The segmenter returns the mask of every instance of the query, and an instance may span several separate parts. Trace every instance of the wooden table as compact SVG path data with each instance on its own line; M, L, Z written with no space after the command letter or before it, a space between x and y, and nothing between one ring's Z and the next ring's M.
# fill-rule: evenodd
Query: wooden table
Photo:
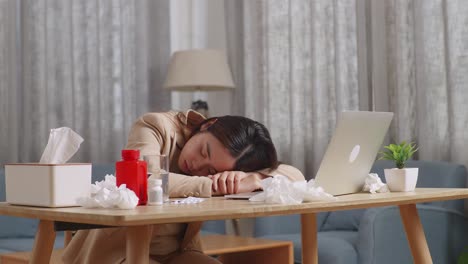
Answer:
M203 203L193 204L169 204L162 206L141 206L131 210L87 209L79 207L63 208L45 208L10 205L6 203L0 203L0 214L14 216L40 219L39 227L35 239L32 259L32 263L48 263L51 255L55 238L54 221L63 221L128 227L127 238L127 262L132 263L148 263L149 248L148 244L149 238L148 225L156 224L255 217L278 215L301 214L302 236L302 258L304 264L318 264L316 217L317 212L345 210L395 205L399 206L402 219L415 263L427 264L432 262L422 226L416 208L416 203L446 200L464 199L468 197L468 189L420 188L413 192L401 192L377 194L362 193L340 196L333 202L312 202L295 205L267 204L242 200L228 200L222 197L207 199Z
M225 264L252 263L271 263L292 264L294 263L293 252L293 245L292 241L281 241L257 238L228 235L201 235L201 241L203 252L208 255L217 255L219 261Z
M247 237L228 235L220 235L215 234L211 235L200 235L202 249L205 254L215 256L218 260L224 264L253 263L258 263L262 264L271 263L294 264L293 253L293 245L292 241L271 240L251 237ZM0 264L27 264L31 262L32 252L14 252L12 253L0 254ZM64 248L52 250L52 255L49 263L56 264L63 264L62 259Z

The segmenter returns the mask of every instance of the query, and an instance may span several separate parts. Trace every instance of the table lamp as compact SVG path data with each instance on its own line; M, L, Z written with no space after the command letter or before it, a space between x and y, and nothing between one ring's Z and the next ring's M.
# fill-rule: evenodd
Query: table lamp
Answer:
M173 54L170 62L164 88L170 89L174 91L212 91L223 90L235 87L225 54L221 50L201 49L189 50L178 51ZM201 100L197 100L192 103L191 108L203 114L208 118L208 104Z

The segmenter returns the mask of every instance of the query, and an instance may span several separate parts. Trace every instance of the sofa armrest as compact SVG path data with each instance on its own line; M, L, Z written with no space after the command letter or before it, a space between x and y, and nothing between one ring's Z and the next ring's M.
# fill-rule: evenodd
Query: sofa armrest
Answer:
M412 263L413 260L401 219L398 207L392 206L391 207L371 208L366 211L361 220L358 232L358 242L357 246L359 258L359 263ZM457 258L468 243L468 237L465 236L468 232L468 218L459 212L429 205L417 205L418 213L423 226L426 238L432 258L434 263L456 263Z

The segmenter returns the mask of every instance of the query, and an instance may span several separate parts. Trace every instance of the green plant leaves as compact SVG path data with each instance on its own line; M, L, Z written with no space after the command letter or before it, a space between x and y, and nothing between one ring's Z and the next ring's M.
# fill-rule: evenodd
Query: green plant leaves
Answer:
M418 150L415 143L406 143L406 141L403 141L399 144L390 144L386 146L384 146L384 151L380 152L381 157L378 159L383 160L391 160L395 162L396 167L400 169L404 168L405 164L406 161L412 157L414 153Z
M457 263L458 264L468 264L468 246L467 246L459 257Z

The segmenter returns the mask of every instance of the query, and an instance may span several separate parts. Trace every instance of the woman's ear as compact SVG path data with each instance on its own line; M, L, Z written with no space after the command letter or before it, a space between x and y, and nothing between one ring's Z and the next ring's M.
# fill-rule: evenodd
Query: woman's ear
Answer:
M212 119L203 124L200 128L200 132L202 132L206 130L212 125L217 122L217 120L219 119L215 118L213 119Z

